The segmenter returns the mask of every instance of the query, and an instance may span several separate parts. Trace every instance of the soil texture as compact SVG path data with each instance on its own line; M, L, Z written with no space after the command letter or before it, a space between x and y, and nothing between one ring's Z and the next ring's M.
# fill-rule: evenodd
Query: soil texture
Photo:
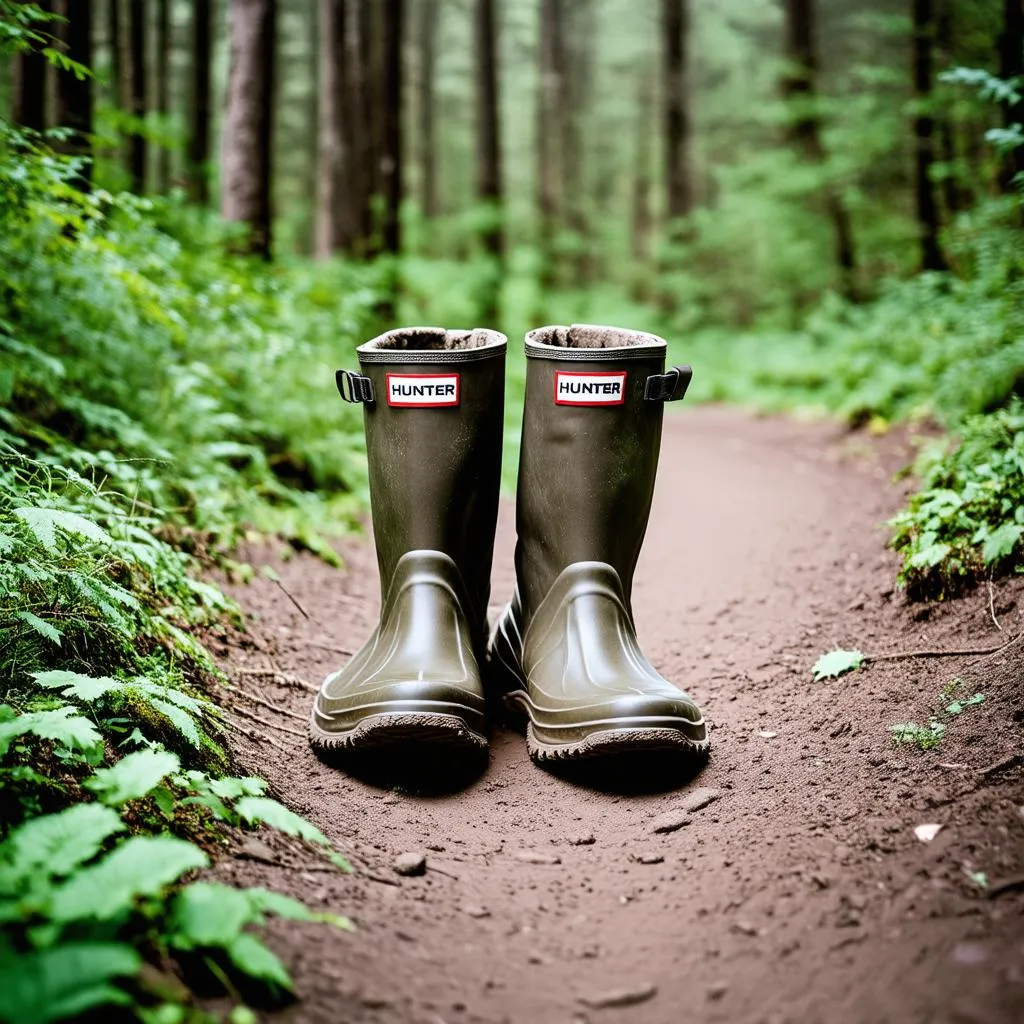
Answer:
M216 869L226 880L274 887L353 920L353 933L313 924L274 923L269 942L295 974L300 1000L273 1019L300 1022L623 1022L764 1024L1021 1022L1024 1005L1024 639L995 654L884 660L829 682L812 683L810 668L820 654L840 646L870 653L997 647L1024 631L1024 579L1004 581L944 603L910 605L894 586L896 564L883 523L901 504L893 474L910 456L902 441L707 406L667 418L655 505L633 592L640 639L656 668L693 694L713 726L711 759L695 779L652 771L566 779L531 764L521 735L496 728L485 771L446 792L417 771L383 783L358 779L318 762L303 735L315 685L361 644L375 624L379 597L375 555L367 540L343 544L344 571L302 554L284 561L266 550L248 552L256 565L271 564L280 577L231 588L249 618L247 633L214 643L233 684L266 704L223 694L235 717L239 765L268 779L273 793L319 826L357 868L345 876L272 834L249 838ZM504 504L493 572L495 605L507 599L513 583L514 507ZM942 744L928 750L893 743L891 724L945 724ZM929 842L914 832L921 825L942 826ZM944 710L960 697L960 714Z

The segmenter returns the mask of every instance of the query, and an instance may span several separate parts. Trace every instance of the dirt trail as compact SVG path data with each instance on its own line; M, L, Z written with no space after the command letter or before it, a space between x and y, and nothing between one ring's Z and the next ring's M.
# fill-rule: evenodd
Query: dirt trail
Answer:
M280 1019L309 1022L765 1022L987 1022L1024 1021L1024 884L989 899L968 874L983 870L992 885L1024 873L1024 770L1018 762L984 775L975 770L1024 751L1024 642L997 657L889 662L825 684L812 684L808 668L820 653L841 645L877 652L924 647L988 646L1024 629L1024 580L982 590L937 607L911 607L893 590L894 562L880 525L900 504L890 476L906 452L840 430L706 407L668 418L654 510L634 589L640 638L656 667L692 692L713 724L711 761L699 779L663 792L601 792L546 774L529 763L521 736L497 731L488 772L462 792L436 798L378 789L320 765L300 737L273 732L278 747L242 741L239 758L347 850L364 869L349 877L327 873L282 844L221 862L223 875L252 884L272 884L354 919L359 930L345 935L316 926L276 924L271 943L296 972L302 999ZM270 665L315 683L340 660L328 647L356 649L373 625L379 597L370 546L352 542L343 574L305 556L274 565L309 620L267 579L234 591L252 618L252 641L222 650L228 670ZM956 676L964 680L963 694L984 691L985 703L951 719L943 747L927 752L893 748L886 725L929 718L942 687ZM514 526L511 505L502 510L494 572L496 602L511 591ZM698 786L720 792L673 833L652 834L652 818L680 806ZM312 697L304 691L246 676L241 684L303 716ZM395 854L426 849L429 869L423 878L398 878L390 867ZM933 843L920 843L912 828L927 821L945 825Z

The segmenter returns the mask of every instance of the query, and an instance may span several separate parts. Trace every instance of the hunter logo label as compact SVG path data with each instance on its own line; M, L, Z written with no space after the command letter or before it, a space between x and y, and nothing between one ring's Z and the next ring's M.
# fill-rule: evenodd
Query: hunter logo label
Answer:
M411 408L432 408L455 407L459 405L460 395L460 377L459 373L441 374L397 374L387 373L386 377L387 387L387 401L389 406Z
M583 406L621 405L625 402L626 371L606 372L582 372L556 371L554 381L554 394L555 404L562 405Z

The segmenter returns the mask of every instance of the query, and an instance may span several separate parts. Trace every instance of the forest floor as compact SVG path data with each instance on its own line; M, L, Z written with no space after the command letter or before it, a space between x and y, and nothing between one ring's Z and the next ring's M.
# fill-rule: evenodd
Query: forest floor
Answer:
M352 875L332 873L281 838L248 839L216 869L234 883L269 885L354 920L354 932L278 921L271 930L270 944L294 971L301 1000L274 1018L291 1022L699 1022L823 1024L827 1022L1020 1022L1024 1011L1024 640L999 654L883 661L831 681L813 683L809 666L828 649L857 647L868 653L997 646L1024 630L1024 579L1004 581L943 603L909 604L893 584L897 567L882 525L902 500L892 473L909 460L907 441L705 406L668 418L651 522L633 594L641 641L654 665L693 694L713 725L711 761L695 779L605 778L600 788L548 774L529 762L521 735L497 729L486 773L457 792L431 795L362 782L318 762L304 740L301 720L259 711L288 730L237 748L238 760L331 837L357 868ZM312 698L291 676L316 683L361 644L377 619L378 587L374 554L368 541L343 544L344 571L304 555L281 562L262 549L247 554L281 574L231 589L248 615L248 632L213 645L237 684L304 719ZM495 605L507 598L513 581L514 509L504 503L493 568ZM889 725L934 718L948 727L942 745L926 751L894 744ZM426 875L399 878L391 861L409 851L427 851ZM686 808L676 831L654 833L657 816ZM950 715L949 702L981 692L985 700ZM943 825L930 843L914 835L920 824Z

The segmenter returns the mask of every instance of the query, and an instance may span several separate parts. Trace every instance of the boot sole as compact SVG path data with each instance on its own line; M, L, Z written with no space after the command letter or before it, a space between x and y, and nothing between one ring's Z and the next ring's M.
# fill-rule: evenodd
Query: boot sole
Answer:
M527 749L534 763L578 761L597 759L612 759L634 755L663 754L681 760L697 762L706 759L710 749L710 739L699 740L687 735L684 730L670 719L661 724L636 725L625 719L612 720L598 725L581 739L563 743L554 743L538 738L530 710L529 698L523 690L505 694L503 703L510 720L521 728L525 722Z
M365 752L386 752L393 748L400 748L403 753L421 747L437 752L467 755L482 754L487 750L488 743L486 737L470 728L462 718L456 715L433 712L402 711L377 713L363 718L353 728L343 731L324 731L311 717L308 731L309 741L314 751L325 760L333 760L347 754L353 755Z

